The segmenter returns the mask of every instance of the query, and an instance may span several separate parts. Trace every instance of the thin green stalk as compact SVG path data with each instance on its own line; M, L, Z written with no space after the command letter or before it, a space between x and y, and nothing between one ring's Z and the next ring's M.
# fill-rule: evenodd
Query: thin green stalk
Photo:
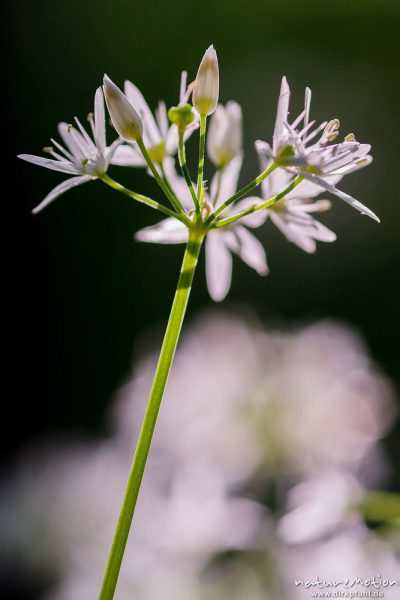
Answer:
M264 172L259 175L245 186L236 192L233 196L228 199L217 209L209 216L205 223L209 224L226 208L231 204L242 197L254 188L258 186L265 178L277 168L277 164L273 162Z
M200 118L200 127L199 150L198 177L197 180L197 197L199 206L201 211L202 202L203 190L203 175L204 167L205 145L206 127L206 123L207 115L201 113Z
M205 232L191 231L185 252L176 291L150 395L127 484L126 490L107 565L100 594L98 600L113 600L120 569L131 524L154 431L161 402L173 360L189 297L194 274Z
M185 146L184 141L184 130L179 129L179 140L178 151L180 166L186 182L191 194L196 212L198 215L200 212L199 202L196 195L187 165L186 158Z
M144 144L143 139L140 138L136 140L139 147L146 162L157 182L177 212L184 216L189 224L189 219L186 218L185 212L181 204L174 193L169 187L163 180L159 173Z
M163 205L147 197L132 191L125 187L121 184L110 177L106 174L104 174L99 178L109 186L118 191L154 209L159 210L168 216L176 218L182 222L186 223L186 220L183 219L181 215L169 209Z
M299 175L291 184L280 193L265 201L261 203L253 205L244 211L230 217L215 222L214 227L217 228L224 227L248 215L260 210L267 208L271 206L286 195L296 187L304 179Z

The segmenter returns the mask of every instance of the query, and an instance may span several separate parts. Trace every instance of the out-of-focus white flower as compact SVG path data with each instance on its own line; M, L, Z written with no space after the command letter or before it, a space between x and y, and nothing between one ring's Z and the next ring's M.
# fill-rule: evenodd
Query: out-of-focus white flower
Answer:
M232 275L232 253L237 254L240 258L261 275L267 275L269 270L267 264L265 250L257 238L249 232L247 228L256 228L263 224L267 216L265 210L253 213L230 225L220 228L211 229L207 235L205 243L207 284L210 295L216 301L222 300L227 294L230 288ZM231 161L225 169L216 173L211 183L210 195L205 194L205 200L209 207L216 208L236 191L242 160L241 154ZM137 232L134 238L139 241L168 244L185 243L188 238L188 230L184 224L172 218L168 218L153 226L147 227ZM183 178L177 176L172 163L168 163L166 171L172 187L186 209L190 211L193 205L189 191ZM232 216L259 202L259 198L250 197L239 202L232 208L224 212L224 217Z
M131 81L126 81L124 88L125 94L130 103L134 106L141 118L143 123L143 141L151 157L156 164L161 164L166 157L172 156L176 153L178 146L178 130L175 124L169 125L166 106L163 101L160 102L154 116L140 90ZM128 145L125 144L118 147L112 159L112 165L145 167L147 164L136 144L133 143ZM180 94L179 102L182 104L186 103L191 89L186 86L187 76L186 72L183 72L181 77ZM198 127L198 114L194 112L195 118L193 121L185 130L184 139L187 140L190 136Z
M170 598L225 600L303 598L293 579L380 573L396 577L398 567L391 548L366 531L359 518L348 516L347 509L357 501L360 487L356 480L359 467L393 419L390 385L371 363L359 338L343 327L323 322L294 332L265 332L256 321L222 314L202 317L184 335L161 409L134 522L134 535L129 539L117 591L119 600L162 600ZM69 444L26 452L12 482L3 487L0 503L1 553L43 575L59 571L59 583L45 596L45 600L86 600L98 594L134 444L139 430L157 358L157 353L139 357L133 375L119 391L108 439L99 443ZM283 479L275 479L281 501L278 525L270 511L256 501L255 481L264 492L278 471ZM294 473L297 484L283 502ZM202 385L192 385L200 371Z
M256 148L258 152L277 163L280 167L288 169L294 177L299 175L317 185L322 189L334 194L358 210L379 222L378 218L373 212L351 196L338 189L334 184L344 176L368 165L372 162L372 158L369 154L371 147L367 144L361 144L356 141L353 134L349 134L343 142L328 145L338 137L340 124L337 118L313 128L315 121L309 121L311 98L311 90L307 87L305 95L305 108L291 124L288 123L290 91L286 78L283 77L281 87L274 132L272 149L267 142L256 142ZM321 134L317 141L314 139Z
M53 170L68 174L73 176L54 188L32 212L37 213L62 194L74 187L95 179L106 172L115 151L121 141L117 140L107 149L106 144L104 102L102 90L98 88L95 95L94 110L94 116L89 113L88 120L91 126L92 136L91 138L76 117L75 119L78 129L66 123L59 123L58 130L66 148L52 138L53 147L44 148L54 158L52 159L22 153L18 157L31 163Z
M128 142L135 141L143 137L143 123L134 106L130 103L128 99L118 87L111 80L106 74L103 81L103 90L107 106L111 120L116 130L121 137Z
M360 523L361 517L356 512L355 508L362 496L363 491L359 483L353 474L344 471L328 469L311 475L291 490L288 497L288 511L279 521L277 531L280 538L286 543L292 544L307 543L317 540L322 537L333 533L338 527L349 526L355 523Z
M209 115L214 112L218 102L219 92L219 71L217 55L212 44L204 54L198 70L192 94L194 106L200 115Z
M242 148L242 114L240 105L233 101L229 101L226 106L218 105L212 117L208 133L207 142L207 150L209 158L217 168L224 168L232 159L241 154Z

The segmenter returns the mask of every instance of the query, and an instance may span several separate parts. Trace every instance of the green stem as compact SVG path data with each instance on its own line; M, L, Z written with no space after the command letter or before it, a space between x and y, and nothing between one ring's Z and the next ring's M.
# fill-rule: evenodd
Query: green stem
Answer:
M265 201L261 203L256 204L241 212L228 218L223 219L215 222L214 227L217 228L224 227L254 212L270 207L294 189L297 185L303 181L303 177L297 176L291 184L280 193Z
M245 186L236 192L233 196L228 199L216 210L209 216L205 223L209 224L226 208L231 204L242 197L254 188L258 186L268 175L274 171L277 167L276 163L272 163L264 172L259 175Z
M179 143L178 150L180 166L186 182L191 194L196 212L198 214L200 213L200 209L198 199L196 195L187 165L184 141L184 130L179 129Z
M199 151L198 176L197 181L197 195L198 203L200 210L202 205L203 187L203 177L204 165L205 147L206 123L207 115L201 113L200 118L200 128Z
M98 600L113 600L120 569L145 467L161 402L173 360L189 297L194 274L204 235L203 232L190 231L176 291L150 395L127 484L126 490L107 565L100 594Z
M186 217L185 212L181 204L174 193L169 187L163 180L159 173L144 144L143 139L137 139L137 143L147 164L156 180L166 196L169 200L177 212L184 216L188 223L191 221Z
M183 219L181 215L174 212L163 205L147 197L132 191L127 188L104 173L100 178L102 181L112 188L154 209L159 210L168 216L173 217L179 220L184 223L187 221Z

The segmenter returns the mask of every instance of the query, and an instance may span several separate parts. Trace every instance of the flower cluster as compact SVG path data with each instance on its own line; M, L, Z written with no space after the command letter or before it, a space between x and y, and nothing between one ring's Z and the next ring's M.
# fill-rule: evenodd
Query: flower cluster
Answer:
M73 176L53 189L33 211L37 212L70 188L97 179L143 203L166 214L168 218L137 233L136 240L161 243L186 243L191 237L201 241L206 237L206 264L208 287L213 300L222 300L230 289L233 253L262 275L269 273L263 246L249 229L259 228L269 217L289 241L310 253L316 251L316 241L333 242L337 236L312 216L331 208L330 200L315 198L324 192L329 192L375 220L380 221L371 210L336 186L345 175L371 164L370 145L357 142L352 133L339 142L339 122L336 118L317 125L310 117L311 91L306 88L304 109L293 121L289 120L290 90L285 76L282 80L272 144L258 139L255 144L261 167L261 173L245 186L237 189L243 154L242 145L242 113L239 105L231 100L224 106L219 103L219 68L215 49L211 45L202 59L195 80L187 86L186 73L182 74L178 106L169 108L161 101L154 116L138 88L129 81L125 82L124 92L105 75L103 86L96 91L94 116L88 117L92 133L91 137L76 118L76 127L61 122L58 130L64 146L52 138L52 147L45 148L52 158L21 154L23 160ZM170 204L171 208L121 186L106 174L110 165L145 167L157 181ZM197 180L193 182L186 162L185 142L197 129L200 133ZM104 98L118 137L109 147L106 143ZM206 149L209 160L217 168L209 186L204 176L204 158ZM261 183L261 196L248 194ZM211 114L211 120L206 141L206 122ZM176 153L181 174L177 173Z

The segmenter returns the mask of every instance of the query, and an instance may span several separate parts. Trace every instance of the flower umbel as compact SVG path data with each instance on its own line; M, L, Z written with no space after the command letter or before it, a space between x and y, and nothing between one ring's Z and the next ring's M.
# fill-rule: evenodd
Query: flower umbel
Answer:
M261 275L269 273L264 246L248 229L261 227L269 217L290 241L309 253L316 251L316 241L333 242L335 234L311 216L330 208L330 201L316 198L322 192L330 192L373 219L380 221L372 211L335 186L344 176L371 164L370 145L358 143L352 133L338 143L339 122L336 118L317 126L309 119L311 91L306 88L304 109L294 121L288 122L290 90L285 77L282 82L272 143L256 142L262 170L253 180L237 190L242 158L242 119L240 106L231 100L225 107L219 104L219 69L216 51L211 45L204 54L194 82L187 86L185 71L182 76L179 105L168 110L164 103L160 102L155 119L139 89L131 82L125 82L125 94L105 75L102 88L96 90L94 116L89 115L92 138L76 118L77 128L61 122L59 132L66 148L53 139L53 147L47 149L52 159L23 154L22 159L72 176L52 190L33 212L38 212L66 190L96 178L115 190L166 215L167 219L137 232L135 239L166 244L186 243L180 274L153 383L104 577L99 600L113 600L120 569L161 403L173 360L187 306L199 255L205 240L207 285L213 300L222 300L230 289L232 274L232 254L236 254ZM110 163L127 166L146 166L168 201L169 206L127 188L107 174ZM199 127L199 151L196 183L193 182L186 159L185 141ZM109 148L106 143L103 93L110 117L118 136ZM205 145L210 159L216 169L209 187L204 176ZM173 156L177 150L183 178L176 174ZM206 144L207 117L213 113L208 140ZM250 195L262 183L262 198ZM193 107L188 103L192 94Z

